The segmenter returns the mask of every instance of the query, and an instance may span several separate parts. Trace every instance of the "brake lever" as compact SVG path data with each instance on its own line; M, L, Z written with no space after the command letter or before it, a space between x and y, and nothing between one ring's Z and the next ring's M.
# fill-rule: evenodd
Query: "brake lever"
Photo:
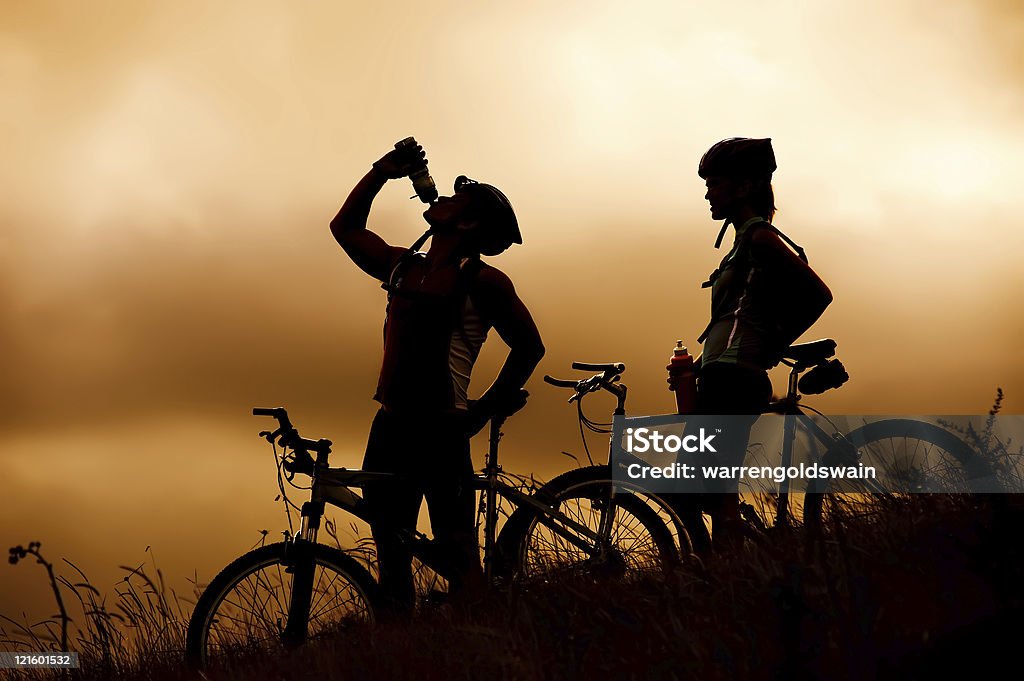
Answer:
M279 428L273 432L267 431L260 431L259 436L265 439L270 443L275 444L278 437L283 429L284 428Z
M599 390L602 384L600 380L599 382L600 375L598 375L579 381L576 386L576 393L567 401L570 403L582 399L583 395Z
M315 472L315 461L306 449L299 449L291 448L291 452L282 457L282 466L292 474L301 473L311 475Z

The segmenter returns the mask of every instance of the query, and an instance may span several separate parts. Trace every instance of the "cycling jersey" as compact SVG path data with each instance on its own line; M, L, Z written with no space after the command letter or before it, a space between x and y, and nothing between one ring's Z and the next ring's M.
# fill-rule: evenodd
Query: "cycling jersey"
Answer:
M463 411L467 409L467 395L472 369L491 325L484 320L471 295L480 270L484 265L477 259L462 258L454 277L450 271L427 272L424 257L418 254L398 266L402 271L393 273L384 336L384 353L379 380L374 398L388 409L404 411L431 412Z
M770 297L773 290L769 280L770 274L750 256L749 231L758 223L767 223L764 218L755 217L748 220L736 230L734 245L712 277L711 322L707 328L701 363L702 367L714 363L732 364L760 370L771 368L777 361L773 338L777 335L774 304Z

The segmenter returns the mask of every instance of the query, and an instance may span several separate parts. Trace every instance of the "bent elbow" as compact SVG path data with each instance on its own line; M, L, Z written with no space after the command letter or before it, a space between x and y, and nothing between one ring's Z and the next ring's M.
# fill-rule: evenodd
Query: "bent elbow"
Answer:
M546 349L542 342L538 340L534 350L534 356L536 363L539 363L546 353Z
M340 241L344 232L342 221L335 217L329 224L329 228L333 236Z
M523 362L529 364L534 369L545 355L546 349L538 337L536 341L529 344L525 344L516 349L516 354L520 356Z
M329 226L331 234L339 245L347 249L351 241L353 231L347 228L345 221L336 218L330 222Z

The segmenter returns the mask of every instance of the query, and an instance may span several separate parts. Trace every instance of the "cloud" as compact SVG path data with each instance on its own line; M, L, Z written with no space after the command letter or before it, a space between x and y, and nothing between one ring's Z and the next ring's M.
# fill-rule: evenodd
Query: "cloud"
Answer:
M647 3L637 8L547 7L453 11L418 6L400 16L370 9L339 24L328 7L301 11L221 5L119 10L92 32L77 34L80 11L18 18L0 40L0 69L11 81L0 123L16 130L2 209L0 317L12 390L1 398L17 417L39 424L75 417L83 400L112 419L170 408L248 402L278 390L337 402L337 384L351 385L361 401L373 391L383 303L380 292L350 266L327 235L326 223L359 175L398 138L414 133L427 145L432 171L442 189L460 172L493 180L513 198L528 243L503 259L543 323L552 363L580 352L619 355L658 370L665 343L702 329L708 301L697 285L718 260L695 163L710 142L730 134L771 135L781 164L776 179L780 223L839 285L830 333L869 340L847 309L866 310L947 336L960 333L957 319L938 319L930 310L952 299L972 306L967 319L997 318L1005 279L1020 263L1006 243L1017 233L1001 216L1020 189L1024 152L1017 106L1012 36L1020 13L1012 3L921 13L921 7L874 3L858 9L790 4L748 10ZM395 182L376 201L371 225L395 243L411 243L421 227L404 185ZM613 323L608 308L638 311L628 328ZM981 338L972 352L997 364L996 346ZM660 389L660 376L644 376L639 386ZM286 369L268 357L298 356ZM956 380L976 381L965 367Z

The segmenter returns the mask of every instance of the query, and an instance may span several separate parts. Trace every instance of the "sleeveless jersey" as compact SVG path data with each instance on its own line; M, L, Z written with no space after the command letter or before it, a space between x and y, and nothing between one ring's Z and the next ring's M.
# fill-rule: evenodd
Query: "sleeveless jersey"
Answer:
M453 286L433 291L423 284L438 273L426 273L423 254L416 254L404 263L399 263L391 277L389 301L384 331L384 354L375 399L389 409L422 413L460 411L467 409L467 394L473 366L490 328L474 303L471 295L480 269L486 266L477 259L462 259Z
M756 223L766 222L763 218L757 217L747 221L737 229L733 246L711 278L711 322L706 329L701 363L703 367L715 363L733 364L761 370L768 369L776 363L775 348L770 341L777 333L772 301L767 299L772 288L767 280L769 273L750 258L749 247L750 231Z

